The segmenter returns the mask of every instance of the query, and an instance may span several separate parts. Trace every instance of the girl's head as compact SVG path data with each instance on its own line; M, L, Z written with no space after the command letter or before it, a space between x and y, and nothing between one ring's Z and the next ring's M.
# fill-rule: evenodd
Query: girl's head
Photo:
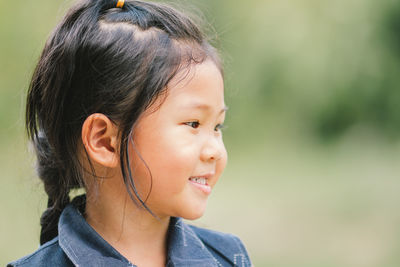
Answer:
M47 210L41 218L42 229L41 244L57 235L57 223L59 215L69 200L70 189L85 187L89 194L92 189L91 178L102 179L118 172L131 198L139 205L158 216L177 216L195 218L201 215L209 188L201 183L215 184L225 165L226 155L219 127L223 123L225 109L223 95L222 69L217 53L194 23L183 14L165 5L138 1L125 1L123 8L116 8L117 1L105 0L88 0L78 2L67 14L47 42L33 76L27 100L26 124L29 136L33 143L38 157L38 170L49 198Z

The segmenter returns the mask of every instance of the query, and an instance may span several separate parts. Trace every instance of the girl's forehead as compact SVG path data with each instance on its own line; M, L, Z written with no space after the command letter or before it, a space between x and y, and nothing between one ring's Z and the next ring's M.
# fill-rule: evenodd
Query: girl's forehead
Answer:
M217 66L212 60L207 60L203 62L198 64L192 64L186 68L179 71L175 77L171 81L168 85L168 95L185 93L189 89L202 89L196 87L200 87L209 86L219 88L223 90L224 85L223 80L222 74Z
M180 74L173 78L166 91L156 99L153 105L147 110L150 112L160 109L164 111L170 108L182 110L182 113L189 109L193 109L204 110L212 108L220 110L226 110L224 99L224 85L221 73L216 65L212 61L208 60L199 64L194 64L187 70L182 70Z

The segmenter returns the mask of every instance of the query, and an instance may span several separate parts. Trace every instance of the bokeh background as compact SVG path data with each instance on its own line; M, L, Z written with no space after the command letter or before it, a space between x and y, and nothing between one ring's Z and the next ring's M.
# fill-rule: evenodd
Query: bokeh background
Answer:
M195 224L218 230L235 233L244 241L256 266L390 267L400 266L400 178L400 2L392 0L249 0L245 1L229 0L171 1L196 13L198 9L215 29L211 34L224 57L226 77L226 102L230 108L224 135L230 158L228 167L210 199L207 214ZM40 0L6 1L0 0L0 155L1 184L0 189L0 266L33 251L38 247L39 218L46 204L46 197L33 169L34 157L29 151L23 127L25 94L34 67L47 36L71 4L70 0Z

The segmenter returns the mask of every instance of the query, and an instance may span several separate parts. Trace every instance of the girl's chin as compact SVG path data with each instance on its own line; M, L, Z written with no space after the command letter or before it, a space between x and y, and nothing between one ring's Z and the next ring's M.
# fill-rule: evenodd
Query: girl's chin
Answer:
M204 215L205 211L205 208L199 208L196 210L190 210L190 212L181 213L179 217L182 217L183 219L190 220L195 220L200 218Z
M181 210L177 212L169 213L171 214L165 213L163 215L159 215L161 214L156 212L154 214L160 219L162 220L165 219L172 217L178 217L182 218L186 220L195 220L200 218L204 215L205 211L205 208L198 208L195 210L196 209L191 209L188 211Z

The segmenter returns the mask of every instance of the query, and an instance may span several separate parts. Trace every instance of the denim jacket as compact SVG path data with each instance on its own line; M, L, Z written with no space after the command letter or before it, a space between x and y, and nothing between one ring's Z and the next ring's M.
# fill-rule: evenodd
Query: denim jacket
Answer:
M32 254L11 263L7 266L52 266L56 267L67 266L76 266L87 267L94 266L98 267L103 266L120 266L133 267L135 264L130 262L101 237L85 220L77 206L76 201L74 201L63 210L58 225L58 231L59 235L52 240L40 246L38 250ZM230 266L247 267L251 266L251 262L244 246L238 237L232 235L204 229L197 227L185 224L181 218L176 218L172 217L170 223L168 233L168 251L166 267L181 267L185 266L196 267Z

